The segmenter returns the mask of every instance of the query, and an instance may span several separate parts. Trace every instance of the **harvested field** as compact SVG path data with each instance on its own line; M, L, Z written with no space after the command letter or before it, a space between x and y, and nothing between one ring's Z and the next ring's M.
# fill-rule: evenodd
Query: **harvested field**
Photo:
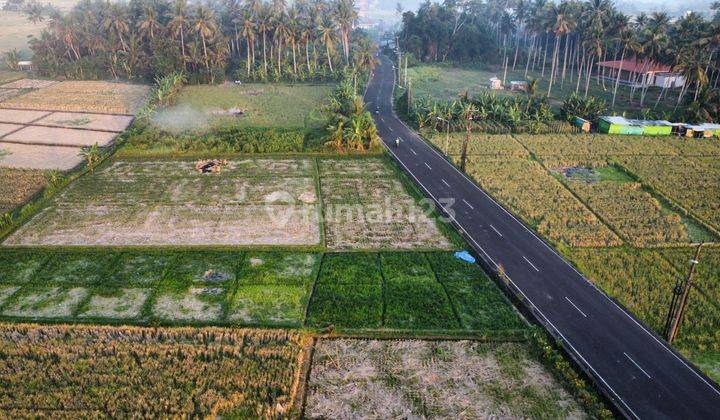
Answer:
M0 168L0 213L8 212L27 201L41 189L45 186L46 181L44 172L36 170L30 170L8 169Z
M221 303L225 293L225 290L221 288L192 288L182 292L168 292L157 297L152 309L153 315L157 318L167 322L189 321L200 322L206 322L217 321L221 318L223 310Z
M11 108L74 112L91 112L111 114L133 114L139 110L146 100L149 92L149 86L97 81L64 81L33 91L21 96L15 97L0 103L0 108Z
M174 329L118 327L8 325L0 325L0 351L5 355L0 362L0 381L13 390L12 395L5 394L0 400L0 409L6 416L18 418L35 417L70 418L127 417L172 417L279 418L289 411L293 400L293 383L297 370L302 337L299 332L284 330L195 329L191 328Z
M117 134L105 132L54 127L28 126L22 129L4 137L3 140L26 144L57 146L76 146L80 147L91 146L97 143L99 147L104 147L110 144Z
M91 130L97 130L118 132L122 132L129 126L133 119L132 116L99 114L77 113L55 112L35 122L34 124L68 128L81 128ZM0 119L2 119L2 111L0 111Z
M306 417L347 419L362 418L586 418L585 414L569 393L562 388L525 345L510 343L483 343L468 341L390 341L331 339L319 341L314 352L305 411Z
M55 199L54 203L8 239L7 244L44 245L311 245L320 243L318 207L312 178L265 177L277 173L290 174L293 169L299 174L309 165L305 160L272 162L268 160L233 161L220 173L204 175L195 170L192 161L118 161L79 180Z
M8 134L18 130L22 128L24 126L22 125L4 123L0 123L0 138L1 138Z
M397 249L430 248L449 249L453 246L440 230L429 205L413 198L397 178L398 174L385 162L379 159L322 159L319 164L321 189L324 205L325 236L328 247L337 249L358 248L378 248Z
M13 89L39 89L51 86L58 82L51 80L29 79L21 79L5 84L1 85L0 88Z
M88 295L88 289L81 287L77 287L66 289L55 287L39 288L27 288L21 289L10 297L3 307L2 311L2 315L9 317L17 317L29 319L36 319L67 318L71 316L74 310L83 298Z
M0 142L0 151L8 152L4 155L0 152L0 167L25 169L56 170L67 171L77 166L84 160L80 155L81 149L73 147L47 146L32 145Z
M43 111L24 110L4 109L0 109L0 122L3 123L26 124L30 123L41 118L50 114L49 112Z

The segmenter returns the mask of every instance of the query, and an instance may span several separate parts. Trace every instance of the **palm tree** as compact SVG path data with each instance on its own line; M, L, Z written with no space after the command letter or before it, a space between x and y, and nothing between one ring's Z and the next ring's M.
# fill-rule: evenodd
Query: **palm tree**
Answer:
M573 23L568 19L564 3L559 6L552 4L548 11L549 22L550 24L548 28L555 36L555 40L552 58L552 63L547 95L550 96L552 90L553 82L556 76L556 70L558 59L558 53L559 43L562 36L567 34L573 29Z
M264 76L267 77L268 71L267 57L266 46L266 34L269 29L270 23L270 15L267 7L263 6L261 2L261 6L255 16L257 20L258 29L262 35L263 55L263 62Z
M334 7L333 16L339 27L345 60L346 64L349 64L350 45L349 38L350 33L358 18L358 14L354 4L354 0L336 0Z
M169 20L167 25L169 30L174 36L179 38L181 49L181 53L183 57L183 62L185 62L186 53L185 52L185 45L184 34L185 28L188 24L188 9L187 0L175 0L173 7L168 13Z
M130 29L127 23L128 19L127 16L127 12L125 8L116 3L112 3L108 2L108 13L103 22L103 26L105 30L114 30L118 37L123 51L127 51L127 45L123 36L129 34Z
M615 83L613 89L613 96L611 108L614 108L616 100L616 96L619 85L623 65L625 56L629 52L636 56L641 53L642 49L634 31L627 27L625 27L620 32L617 38L622 46L622 51L620 59L620 67L617 72Z
M334 44L335 26L330 20L326 19L324 20L320 20L318 27L320 36L322 40L326 47L326 52L328 63L329 68L331 73L334 72L332 64L332 52L334 52Z
M192 24L192 29L195 34L200 36L202 42L204 59L206 68L206 70L210 70L208 53L207 48L207 39L214 37L217 31L217 23L216 23L213 11L205 6L200 5L196 7L194 18Z
M160 24L158 20L157 11L154 4L148 3L143 6L143 14L142 19L138 22L137 27L141 34L145 37L149 37L150 40L154 39L155 33L160 30Z
M254 46L256 37L256 26L250 13L246 13L244 23L243 21L242 35L246 41L246 46L247 60L246 64L248 77L250 76L251 66L254 68L255 60Z

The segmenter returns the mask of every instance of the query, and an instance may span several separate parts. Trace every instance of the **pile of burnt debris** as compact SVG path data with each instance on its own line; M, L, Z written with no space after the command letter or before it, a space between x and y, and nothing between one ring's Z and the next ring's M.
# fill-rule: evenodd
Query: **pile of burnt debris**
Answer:
M222 167L228 165L228 161L220 159L207 159L203 160L196 161L195 168L199 173L216 173L220 172Z

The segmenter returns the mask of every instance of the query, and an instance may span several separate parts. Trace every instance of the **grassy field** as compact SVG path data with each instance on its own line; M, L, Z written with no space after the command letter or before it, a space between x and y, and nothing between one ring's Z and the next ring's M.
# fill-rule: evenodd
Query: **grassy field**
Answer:
M501 96L526 95L522 92L513 92L502 90L492 91L488 89L489 79L493 77L503 78L503 67L483 69L433 65L421 65L408 68L408 76L411 80L415 97L428 97L436 99L451 100L457 99L460 93L466 91L472 96L484 92L491 92ZM619 85L614 112L619 113L627 112L629 116L637 114L640 109L639 105L640 91L635 92L632 104L630 100L630 87ZM546 72L544 79L539 72L529 72L526 78L524 68L518 66L514 72L510 67L507 74L506 82L509 86L510 81L525 81L531 78L538 78L537 95L547 95L549 68ZM571 82L567 74L564 86L559 80L554 84L550 104L559 109L564 98L575 92L576 78ZM588 94L605 100L609 107L612 101L613 81L598 85L594 77L590 84ZM672 110L677 100L677 93L669 91L659 104L657 110ZM646 96L643 108L653 109L661 88L650 88ZM584 77L579 92L584 95Z
M0 397L0 408L6 415L16 417L66 417L70 418L125 417L210 417L219 416L235 418L280 417L292 410L294 383L303 337L297 332L281 330L195 329L148 329L128 327L50 326L1 324L0 329L0 350L4 354L0 363L0 379L12 392Z
M655 137L589 135L499 135L473 134L468 149L467 172L492 195L556 245L591 279L658 332L662 332L674 286L686 275L697 242L717 244L720 209L720 164L720 144L716 140ZM716 247L708 245L703 252L684 326L676 343L679 349L717 379L720 342L717 326L720 322L720 255ZM447 145L451 158L458 164L463 134L453 134ZM446 150L446 140L442 133L432 133L428 138L439 150Z
M190 85L183 88L175 106L159 112L154 118L155 125L164 130L174 132L189 130L205 131L211 128L218 129L232 127L296 129L319 128L325 121L320 111L321 107L331 90L333 85L251 84L235 85L230 83L221 85ZM228 111L240 112L240 115L227 115Z
M314 354L305 411L308 418L485 418L492 417L515 418L585 418L583 410L543 366L536 361L536 355L523 343L484 343L468 341L386 341L331 339L318 341Z

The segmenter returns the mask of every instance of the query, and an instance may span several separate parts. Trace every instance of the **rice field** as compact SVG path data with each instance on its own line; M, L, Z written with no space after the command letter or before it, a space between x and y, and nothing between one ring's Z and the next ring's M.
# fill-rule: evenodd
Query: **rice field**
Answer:
M9 109L0 109L0 122L4 123L23 124L28 124L40 119L50 114L50 112L44 111L23 110Z
M202 417L263 418L280 417L291 411L295 396L295 379L303 337L299 332L285 330L193 329L168 329L125 327L57 326L19 325L2 324L0 328L0 350L4 356L0 362L0 380L13 392L4 392L0 400L0 409L5 415L13 417L95 418L100 417Z
M125 130L129 126L133 119L131 116L81 113L56 112L35 121L34 124L54 127L71 128L82 128L88 130L95 130L115 132L119 133ZM2 114L0 110L0 119Z
M201 174L194 167L194 162L182 160L116 160L77 181L55 198L53 202L5 241L5 245L88 245L103 246L154 245L289 245L320 246L324 237L326 247L333 249L449 249L453 246L440 229L439 222L410 195L394 170L380 159L339 160L347 166L350 175L367 162L384 180L340 174L333 178L317 175L315 159L232 159L219 173ZM338 164L322 158L318 163L324 170L337 171ZM351 198L343 195L349 187L356 192Z
M107 147L118 134L100 131L78 130L66 128L37 126L26 126L26 127L7 135L2 138L5 142L11 142L23 144L58 146L89 147L96 144L100 147Z
M12 211L17 207L25 203L42 189L46 184L46 177L44 171L34 170L25 170L0 168L0 214ZM0 155L0 162L3 160Z
M527 326L479 267L459 260L451 252L355 253L320 253L280 251L207 251L133 250L39 251L24 248L5 250L0 256L0 319L15 321L53 321L149 325L213 325L299 328L303 326L323 328L331 325L340 330L459 331L487 334L513 335L525 330Z
M81 148L77 147L53 146L31 145L26 144L8 143L0 141L0 168L8 168L34 170L55 170L66 171L72 169L82 163Z
M0 103L0 108L9 108L69 112L85 112L132 115L140 109L146 101L149 91L148 86L112 82L94 81L63 81L37 89L22 95L10 98Z
M586 414L572 396L566 392L547 369L536 361L532 351L523 343L485 343L469 341L365 340L327 339L316 344L310 376L304 414L310 418L585 418Z

